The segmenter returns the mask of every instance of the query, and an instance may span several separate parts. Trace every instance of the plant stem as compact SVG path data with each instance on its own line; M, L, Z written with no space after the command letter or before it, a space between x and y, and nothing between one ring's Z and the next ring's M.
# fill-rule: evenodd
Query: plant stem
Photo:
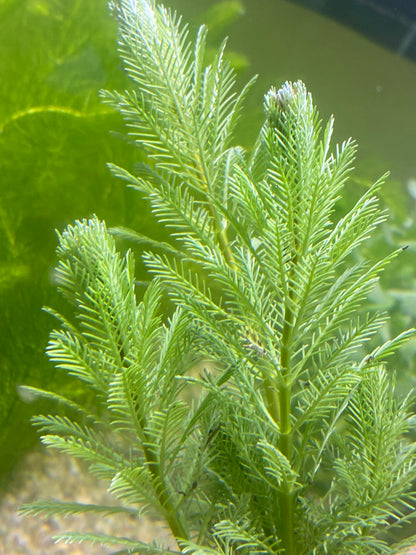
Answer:
M219 233L219 236L224 255L230 267L234 267L234 259L232 251L230 247L228 238L227 233L225 229L221 229Z
M207 200L209 208L213 217L215 224L216 231L221 248L222 252L227 263L231 268L234 267L234 259L232 251L229 242L226 230L225 228L221 226L220 217L219 219L218 213L213 204L210 200L208 195L206 195Z
M285 547L285 555L295 555L295 550L293 532L293 495L287 482L284 482L280 496L280 516L282 524L281 528L283 544ZM286 385L282 385L279 391L280 423L280 450L290 461L291 451L291 437L290 414L290 388Z
M270 379L265 379L265 393L267 404L267 408L270 415L275 422L278 423L280 419L279 404L277 393L275 387L273 383Z
M183 523L173 505L169 494L166 488L165 482L160 474L157 460L153 451L149 449L147 445L143 442L143 451L149 470L152 474L155 492L165 512L164 516L175 538L185 539L189 539L189 534L184 523Z
M290 459L291 451L291 438L290 434L291 430L290 421L290 388L286 385L281 385L279 392L280 422L280 451L284 454L286 458Z
M290 347L292 335L294 315L291 306L292 299L289 293L289 298L286 304L285 313L285 320L282 335L281 360L282 380L279 389L279 414L280 434L279 447L282 454L290 461L291 457L292 444L290 414L291 410L290 404L291 398L291 390L289 382L290 374ZM282 539L285 550L285 555L295 555L295 550L293 528L293 494L290 489L288 482L284 479L280 496L280 509L281 529Z
M224 256L227 263L230 267L234 267L234 257L229 242L226 229L221 226L221 222L217 211L211 199L212 189L210 182L209 174L205 164L203 161L203 156L196 167L196 175L199 176L199 180L202 185L201 189L205 196L206 201L215 223L215 227L219 242Z
M289 491L287 483L280 495L280 513L283 526L281 528L282 540L285 550L285 555L296 555L294 540L293 529L293 494Z

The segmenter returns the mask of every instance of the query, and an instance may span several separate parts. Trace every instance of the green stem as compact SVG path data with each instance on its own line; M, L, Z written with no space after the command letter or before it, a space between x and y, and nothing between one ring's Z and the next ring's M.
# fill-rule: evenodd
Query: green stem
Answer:
M202 185L201 189L204 194L214 220L220 246L227 263L230 267L234 267L234 260L227 234L226 229L222 227L218 213L213 203L210 198L212 191L208 170L204 161L204 158L201 152L199 163L195 166L196 171L197 181Z
M282 539L285 550L285 555L295 555L295 550L293 528L293 495L287 482L283 482L282 489L280 496L280 506L281 528ZM291 457L291 439L290 412L290 388L286 385L282 385L279 391L280 425L280 450L289 461Z
M234 260L231 248L229 242L227 234L226 229L221 226L220 220L217 212L213 204L210 200L208 195L206 195L207 202L215 223L216 230L221 249L226 261L231 268L234 267ZM206 190L209 190L208 185Z
M295 555L296 553L294 541L293 526L293 494L288 489L286 484L280 495L280 511L282 523L281 532L282 541L285 549L285 555Z
M234 267L234 259L231 248L230 247L227 234L225 229L221 229L219 233L220 242L222 247L225 258L230 267Z
M267 408L270 415L277 424L280 418L279 407L279 402L276 390L273 383L269 379L265 379L265 393L267 404Z
M159 501L165 512L165 518L175 538L185 539L189 539L189 534L177 511L175 509L172 502L164 481L159 471L159 467L154 453L143 442L143 450L146 461L153 478L154 489Z
M280 432L279 447L281 452L289 461L291 460L292 442L290 415L291 410L290 365L291 361L290 348L292 336L294 316L291 306L292 300L290 294L285 309L285 321L282 334L281 360L282 378L282 382L279 388L279 414ZM293 494L287 481L284 481L280 495L280 508L281 530L282 539L285 550L285 555L295 555L293 511Z

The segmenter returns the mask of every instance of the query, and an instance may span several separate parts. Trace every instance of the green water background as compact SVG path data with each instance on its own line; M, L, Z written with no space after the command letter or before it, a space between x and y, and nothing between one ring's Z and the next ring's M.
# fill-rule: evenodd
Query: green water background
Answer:
M21 454L37 442L28 420L33 413L49 408L17 393L20 383L65 390L69 382L48 363L44 351L53 320L41 311L43 304L63 309L51 281L56 241L55 228L60 230L77 218L87 217L94 213L111 225L127 225L147 234L162 236L138 195L110 176L105 163L111 161L130 169L140 156L125 137L122 121L98 100L98 89L129 87L116 52L116 26L109 16L105 0L1 0L0 5L0 429L0 473L11 469ZM408 243L407 255L391 267L371 299L372 307L390 310L393 322L383 332L385 338L416 323L416 229L416 96L416 65L329 19L284 0L234 0L217 3L206 0L174 0L170 4L184 14L193 35L201 21L209 24L212 47L218 44L224 33L229 35L229 58L238 71L239 83L256 73L260 75L241 119L238 141L248 145L262 123L262 97L271 85L279 86L286 80L304 79L325 119L333 112L336 117L336 140L354 136L360 145L356 172L338 209L341 214L372 181L389 168L392 173L381 194L392 218L365 248L365 255L376 256ZM416 341L412 341L394 361L400 375L401 391L415 384ZM143 268L138 267L139 277L143 277Z

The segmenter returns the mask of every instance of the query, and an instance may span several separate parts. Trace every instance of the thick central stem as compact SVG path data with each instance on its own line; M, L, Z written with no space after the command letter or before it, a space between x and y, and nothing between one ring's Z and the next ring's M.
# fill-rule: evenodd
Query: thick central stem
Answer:
M286 305L285 314L285 318L282 335L281 360L282 378L282 382L279 388L279 416L280 432L279 447L282 454L290 461L291 459L292 441L290 415L291 411L290 366L291 361L290 346L292 339L292 335L294 315L291 306L292 300L290 294ZM280 507L281 531L282 539L285 550L285 555L295 555L294 533L293 510L293 493L287 480L283 480L280 496Z
M174 537L182 539L189 539L189 535L185 525L173 505L169 494L167 490L163 479L160 475L159 469L156 458L152 450L143 444L144 455L153 478L154 488L161 505L165 512L165 517Z
M293 494L287 481L282 482L282 489L280 495L280 507L281 531L283 544L285 548L285 555L295 555L295 550L293 530ZM290 388L285 385L280 388L279 393L280 423L280 443L279 445L281 453L290 461L291 453L291 437L290 414Z

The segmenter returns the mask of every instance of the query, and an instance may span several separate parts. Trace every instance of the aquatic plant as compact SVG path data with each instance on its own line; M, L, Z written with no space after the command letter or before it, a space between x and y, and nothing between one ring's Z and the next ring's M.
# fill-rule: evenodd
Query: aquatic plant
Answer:
M121 0L111 4L120 24L120 52L135 88L123 93L103 92L104 100L121 112L137 145L146 152L148 164L136 167L134 174L111 164L111 170L147 198L158 221L173 231L168 244L119 227L114 233L149 248L142 256L154 279L137 303L133 253L120 254L104 222L94 219L77 222L60 234L55 278L61 293L75 306L76 320L57 315L61 327L52 332L47 352L55 364L94 391L101 406L95 411L57 393L37 391L67 408L67 414L35 416L44 444L88 462L91 473L107 480L118 504L113 507L41 501L23 507L24 514L57 515L124 512L139 519L148 514L163 517L182 553L356 554L397 553L415 538L394 543L387 533L415 517L416 445L408 434L414 423L413 393L401 400L394 395L394 379L384 361L414 332L408 331L362 355L362 349L388 319L387 314L365 312L365 300L391 259L404 255L401 248L375 263L350 256L387 216L379 207L376 195L385 177L377 181L342 219L333 223L334 206L352 169L356 147L351 139L331 149L333 118L323 127L310 93L301 81L270 89L265 98L266 120L251 151L232 145L233 131L252 80L237 96L233 71L224 59L224 42L210 66L204 66L205 27L201 28L193 45L178 16L150 0ZM123 547L118 553L173 553L164 545L125 538L66 532L56 537L67 542L88 540ZM161 299L167 293L173 309L160 312Z

